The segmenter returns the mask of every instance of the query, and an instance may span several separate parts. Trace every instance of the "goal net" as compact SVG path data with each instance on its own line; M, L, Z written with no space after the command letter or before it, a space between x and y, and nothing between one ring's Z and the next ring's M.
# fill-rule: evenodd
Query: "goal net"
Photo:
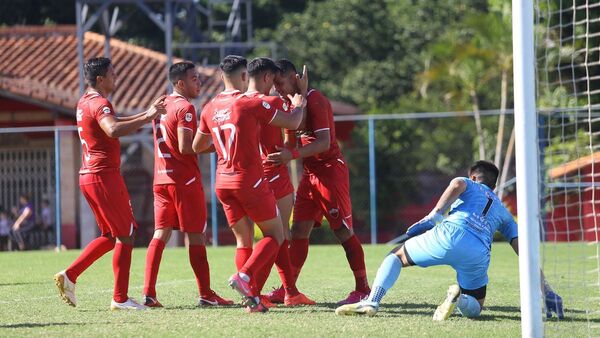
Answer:
M564 320L550 319L545 322L545 334L551 336L567 336L573 327L587 326L588 336L600 336L600 87L600 2L577 0L535 0L536 75L537 81L537 114L539 143L540 185L542 238L540 263L547 279L557 293L562 296L565 309Z

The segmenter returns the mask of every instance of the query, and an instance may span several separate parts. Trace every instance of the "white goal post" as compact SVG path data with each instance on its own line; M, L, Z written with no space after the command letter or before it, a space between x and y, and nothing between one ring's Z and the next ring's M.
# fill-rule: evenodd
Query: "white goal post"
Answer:
M539 224L540 211L538 185L539 179L537 148L536 96L535 90L534 17L533 0L512 0L514 95L515 128L516 146L516 165L519 236L519 270L522 337L543 337L542 309L540 287L540 235Z

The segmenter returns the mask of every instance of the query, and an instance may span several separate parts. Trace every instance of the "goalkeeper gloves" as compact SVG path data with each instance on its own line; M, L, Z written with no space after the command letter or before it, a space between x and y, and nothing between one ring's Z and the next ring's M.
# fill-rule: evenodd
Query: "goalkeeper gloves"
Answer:
M564 315L563 308L562 298L552 290L548 290L545 294L544 298L546 307L546 318L552 318L552 312L556 313L557 317L560 319L564 319Z
M428 215L408 228L406 234L411 237L417 236L433 228L435 225L443 220L443 216L438 212L434 210Z

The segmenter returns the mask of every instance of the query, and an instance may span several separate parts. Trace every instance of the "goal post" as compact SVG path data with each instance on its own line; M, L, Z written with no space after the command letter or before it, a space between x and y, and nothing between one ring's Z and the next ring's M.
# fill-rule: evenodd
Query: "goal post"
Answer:
M535 82L534 22L533 0L512 0L514 96L516 159L517 197L519 218L518 219L519 247L519 269L522 337L543 337L542 307L540 293L540 222L538 154L537 124Z

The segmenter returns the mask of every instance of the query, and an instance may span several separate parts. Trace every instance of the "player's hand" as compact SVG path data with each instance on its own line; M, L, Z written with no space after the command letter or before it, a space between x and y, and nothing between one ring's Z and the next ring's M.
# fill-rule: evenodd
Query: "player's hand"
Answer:
M276 146L276 149L280 151L279 152L273 153L268 154L267 158L267 162L269 162L273 163L277 165L284 164L286 164L292 160L293 156L291 152L287 149Z
M305 97L308 89L308 75L307 66L303 64L303 69L302 76L296 74L296 81L297 85L300 90L300 94Z
M292 105L295 107L305 108L307 104L307 102L306 97L300 94L294 94L294 96L290 95L288 95L288 97Z
M559 295L552 291L547 291L544 297L546 308L546 318L552 318L554 312L559 319L564 319L564 316L562 299Z
M162 95L156 99L151 105L149 109L146 111L146 115L145 116L148 121L154 120L157 116L161 115L166 114L166 107L164 103L165 98L166 100L166 95Z
M435 226L435 223L433 219L429 217L426 217L421 220L415 223L408 228L406 234L411 237L417 236L431 229Z

